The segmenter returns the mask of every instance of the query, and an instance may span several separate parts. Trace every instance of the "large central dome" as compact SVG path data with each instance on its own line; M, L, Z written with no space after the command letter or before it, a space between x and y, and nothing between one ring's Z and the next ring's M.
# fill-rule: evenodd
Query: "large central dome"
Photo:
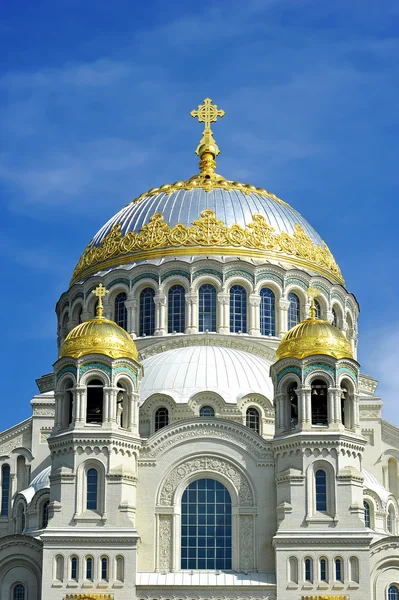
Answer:
M96 273L145 260L168 256L198 256L202 255L239 256L284 263L301 267L308 271L320 274L339 283L344 283L339 268L327 246L307 221L293 208L273 194L255 186L228 180L215 172L215 158L219 151L209 127L205 132L197 151L200 157L200 173L185 181L180 181L149 190L131 202L108 221L93 238L82 255L72 277L71 284L77 283Z

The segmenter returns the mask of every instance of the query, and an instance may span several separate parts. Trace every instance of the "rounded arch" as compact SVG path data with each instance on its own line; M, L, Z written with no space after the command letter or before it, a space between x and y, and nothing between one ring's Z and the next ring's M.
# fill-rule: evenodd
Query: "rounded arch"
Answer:
M100 380L104 387L111 386L111 379L109 375L104 370L94 367L84 373L81 378L79 383L87 387L91 381L96 380Z
M313 382L316 380L321 380L325 382L328 388L335 387L335 380L333 375L329 372L325 370L321 369L315 369L310 372L306 377L304 382L304 386L311 387Z
M253 289L254 287L252 283L246 278L241 276L235 276L228 279L225 285L225 291L229 294L232 287L238 285L244 288L246 292L248 295L252 293L253 293Z
M201 286L207 284L211 285L215 287L217 293L222 292L222 284L219 278L213 275L209 274L202 274L195 279L191 285L191 291L194 293L198 293Z
M176 404L174 400L171 396L164 394L159 394L155 393L147 398L144 402L140 408L140 415L143 416L151 417L160 406L166 406L171 413L176 408Z
M63 374L57 382L56 385L56 391L60 391L64 392L68 389L75 387L76 383L76 376L73 372L68 372Z
M215 417L220 417L223 409L226 404L222 396L215 392L211 391L201 391L191 396L188 401L188 404L196 416L199 416L199 412L201 407L205 405L209 405L214 409L215 413Z
M296 286L289 286L285 293L287 299L289 303L287 318L289 319L287 324L288 330L295 326L304 319L305 314L306 298L304 291L300 288Z
M251 393L241 397L237 404L237 408L242 412L240 413L244 416L247 409L253 407L259 410L262 419L269 417L274 413L274 409L273 404L266 396L259 394L255 394Z
M184 288L185 294L189 294L189 282L187 278L183 276L173 274L168 277L161 283L160 287L160 291L166 295L167 295L169 291L173 286L178 285L182 286Z
M283 296L283 290L282 286L275 281L271 279L264 278L256 282L254 289L254 293L260 295L260 290L264 288L268 288L272 290L275 296L276 302Z
M157 282L153 279L149 277L144 277L146 278L141 279L134 284L131 290L129 299L139 299L139 296L142 290L148 287L153 289L156 295L160 291L161 291Z
M80 324L82 321L82 316L84 308L83 303L83 299L79 298L73 304L71 308L72 322L76 325Z
M187 285L184 285L179 282L165 287L167 298L167 329L168 333L184 333L186 326L186 305Z
M278 393L287 393L289 387L294 383L298 384L296 385L301 387L302 383L300 376L297 373L293 372L289 372L282 377L278 383L277 390Z
M308 492L307 497L307 518L311 519L321 512L333 519L336 513L336 498L335 469L332 463L325 459L318 459L308 466L306 470L307 488ZM318 495L316 474L321 471L325 473L325 490L320 490L324 497L319 499L322 501L318 507ZM324 503L325 508L320 505Z
M152 336L155 334L156 326L156 310L155 301L156 291L153 285L147 285L149 286L142 287L138 293L137 298L137 317L136 330L138 333L139 337Z
M79 516L89 511L96 513L101 517L105 511L105 498L106 466L100 458L90 456L80 464L77 468L76 505L76 514ZM94 470L97 472L96 485L96 508L92 509L87 506L88 502L88 475L90 470ZM89 493L94 493L94 490L89 490ZM103 461L106 461L105 456Z

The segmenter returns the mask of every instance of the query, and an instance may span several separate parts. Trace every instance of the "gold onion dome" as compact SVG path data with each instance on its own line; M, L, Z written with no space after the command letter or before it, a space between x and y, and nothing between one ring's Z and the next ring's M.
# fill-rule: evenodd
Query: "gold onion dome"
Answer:
M276 351L276 361L285 358L294 358L301 359L313 355L327 355L339 359L343 358L354 359L350 343L343 333L336 327L327 321L317 319L315 313L314 298L318 292L312 286L307 293L312 298L312 302L310 312L311 316L288 331L283 337Z
M71 330L65 339L60 349L59 358L68 357L78 358L88 354L102 354L110 357L114 359L123 357L138 360L138 350L130 335L116 323L107 319L102 316L103 309L102 298L108 292L101 283L93 292L98 298L97 315L94 319L81 323Z
M272 193L262 188L227 179L216 172L216 158L220 152L210 125L225 114L209 97L190 114L204 124L202 137L195 152L200 157L200 172L188 179L156 187L142 194L123 208L108 221L91 240L82 255L72 275L71 285L102 271L107 271L144 260L163 258L167 256L200 256L212 254L222 256L239 256L265 261L284 262L324 276L336 283L344 283L339 267L325 242L298 211Z

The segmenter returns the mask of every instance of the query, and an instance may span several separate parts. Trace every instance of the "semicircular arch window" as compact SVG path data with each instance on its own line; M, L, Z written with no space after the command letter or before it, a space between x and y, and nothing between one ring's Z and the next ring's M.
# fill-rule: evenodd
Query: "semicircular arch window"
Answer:
M199 416L205 418L213 418L215 415L215 411L213 407L208 405L200 407Z
M185 327L185 291L182 285L174 285L169 289L168 296L168 333L184 333Z
M147 286L140 294L140 301L139 324L139 336L150 336L154 335L155 329L155 301L154 303L155 292L153 288Z
M247 333L247 294L245 288L240 285L233 285L230 290L230 332L235 333Z
M230 494L223 484L213 479L204 478L192 482L183 492L181 510L182 518L181 541L181 569L224 569L228 570L232 568L232 504Z
M391 585L388 589L388 593L387 600L399 600L399 591L396 585Z
M261 300L260 305L260 330L262 335L274 336L276 335L275 326L275 297L274 293L271 289L267 288L262 288L260 291L260 296Z
M127 299L127 295L125 292L121 292L115 297L114 310L115 318L115 322L121 327L127 331L127 309L125 303Z
M316 299L314 299L315 315L316 319L321 319L321 306L318 300Z
M18 584L14 586L13 591L12 600L25 600L26 595L25 594L25 586L22 584Z
M300 301L297 295L292 292L288 294L289 305L288 314L288 329L290 329L297 325L300 321Z
M204 332L208 331L212 332L216 332L216 290L214 286L210 284L204 284L199 289L199 331Z

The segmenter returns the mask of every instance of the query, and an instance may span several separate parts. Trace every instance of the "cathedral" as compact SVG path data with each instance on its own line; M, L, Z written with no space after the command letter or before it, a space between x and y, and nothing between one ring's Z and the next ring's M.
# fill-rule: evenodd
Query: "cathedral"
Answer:
M399 429L381 418L382 400L376 393L377 381L362 371L357 361L358 305L326 243L298 211L266 189L224 178L215 171L219 149L210 127L225 113L208 98L190 114L205 126L198 146L199 172L188 179L154 188L138 196L108 221L90 240L57 304L58 350L52 372L39 378L30 418L0 433L0 599L7 600L399 600Z

